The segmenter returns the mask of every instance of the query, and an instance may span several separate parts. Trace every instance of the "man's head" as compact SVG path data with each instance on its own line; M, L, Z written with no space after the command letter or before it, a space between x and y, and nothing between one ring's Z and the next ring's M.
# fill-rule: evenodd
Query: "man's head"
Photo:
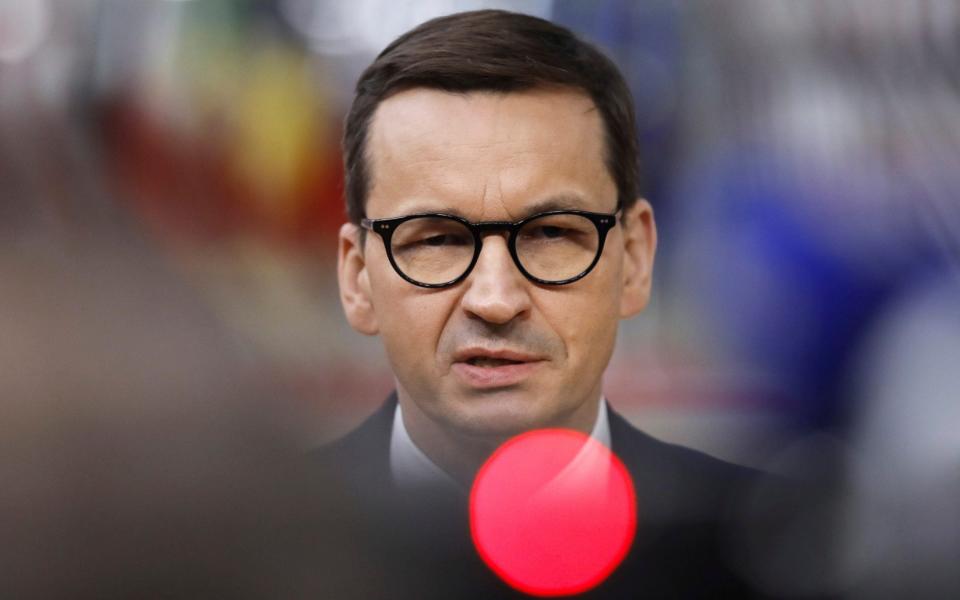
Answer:
M457 14L431 20L406 33L385 48L359 79L354 100L347 117L343 143L345 161L347 210L350 221L357 224L366 215L365 207L374 174L370 169L368 150L369 129L378 106L386 99L405 89L422 88L459 92L489 91L512 92L544 87L577 89L591 98L603 124L604 159L617 188L617 202L626 209L639 197L639 175L635 116L630 91L615 65L598 50L575 37L569 30L535 17L496 10L484 10Z
M500 438L535 427L561 426L587 429L593 421L603 373L612 353L618 320L640 312L648 299L655 241L650 205L638 199L635 130L631 96L621 76L607 58L562 28L533 17L494 10L447 16L423 24L390 44L361 77L344 136L348 210L351 222L342 227L339 252L341 296L349 321L359 332L381 335L396 377L406 421L425 436L433 433ZM600 253L595 265L582 279L554 286L527 276L538 269L563 269L564 261L547 256L533 270L522 241L556 244L564 229L556 224L528 226L515 236L499 231L483 231L475 264L464 278L439 288L417 286L399 275L397 255L421 246L442 254L457 246L475 248L469 232L432 231L427 239L391 241L380 229L365 237L358 223L425 213L452 214L470 222L517 222L547 210L570 209L597 214L597 232L585 226L579 244ZM619 215L602 248L596 247L601 226L613 214ZM439 270L432 253L417 268Z

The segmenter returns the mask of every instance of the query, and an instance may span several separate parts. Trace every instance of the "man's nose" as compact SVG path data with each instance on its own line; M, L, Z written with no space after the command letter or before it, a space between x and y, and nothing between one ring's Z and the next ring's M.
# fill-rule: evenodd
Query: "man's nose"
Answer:
M531 302L528 292L526 279L513 261L505 237L500 235L489 235L484 237L482 249L475 266L466 281L468 287L460 302L466 311L487 322L497 324L504 324L529 310Z

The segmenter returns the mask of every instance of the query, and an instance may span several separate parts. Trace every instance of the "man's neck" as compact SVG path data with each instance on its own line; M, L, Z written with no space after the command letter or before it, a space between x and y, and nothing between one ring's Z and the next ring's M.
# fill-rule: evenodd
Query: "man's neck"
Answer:
M443 427L421 411L415 402L411 401L408 396L398 391L401 412L398 416L402 417L404 427L415 446L431 461L465 490L469 489L479 469L494 451L512 436L521 432L486 435L469 434ZM598 391L595 401L584 407L589 411L589 417L579 419L583 422L573 422L556 425L578 430L587 435L591 435L599 410L600 395Z
M440 426L420 411L414 402L401 402L401 415L404 426L412 442L438 467L447 474L463 489L469 489L478 470L498 446L510 436L477 436L451 432Z

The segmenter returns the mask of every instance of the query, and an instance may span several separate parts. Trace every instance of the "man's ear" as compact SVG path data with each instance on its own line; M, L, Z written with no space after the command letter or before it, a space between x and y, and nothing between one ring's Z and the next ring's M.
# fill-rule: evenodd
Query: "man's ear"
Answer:
M373 304L365 256L360 241L361 236L359 227L351 223L346 223L340 228L338 247L338 279L341 302L348 322L358 332L369 335L375 335L380 331L375 309Z
M649 301L657 236L652 207L646 200L639 198L634 205L624 211L621 220L624 248L623 276L620 306L620 318L630 318L643 310Z

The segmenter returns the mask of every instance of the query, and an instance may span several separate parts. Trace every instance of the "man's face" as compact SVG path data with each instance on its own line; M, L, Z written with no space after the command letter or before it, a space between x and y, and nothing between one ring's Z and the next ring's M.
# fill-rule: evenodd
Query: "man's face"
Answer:
M391 268L380 236L370 233L361 249L355 228L346 225L341 243L341 261L355 266L341 271L341 287L348 278L344 302L353 325L365 333L380 333L397 380L399 397L405 412L448 431L469 435L502 437L536 427L559 426L587 429L591 426L601 392L601 377L612 352L619 318L638 312L647 298L625 298L625 287L635 296L632 280L639 266L648 281L650 260L631 255L629 230L620 223L610 231L600 262L586 277L569 285L545 286L528 281L512 262L505 233L486 234L478 261L466 280L444 289L425 289L406 282ZM515 93L452 93L416 88L391 96L378 107L369 130L368 151L371 179L366 214L373 220L429 212L457 214L471 221L515 221L545 209L558 207L609 213L616 211L617 189L604 163L604 133L600 116L588 96L572 91L538 90ZM642 201L641 219L653 228L648 206ZM350 310L360 296L362 319Z

